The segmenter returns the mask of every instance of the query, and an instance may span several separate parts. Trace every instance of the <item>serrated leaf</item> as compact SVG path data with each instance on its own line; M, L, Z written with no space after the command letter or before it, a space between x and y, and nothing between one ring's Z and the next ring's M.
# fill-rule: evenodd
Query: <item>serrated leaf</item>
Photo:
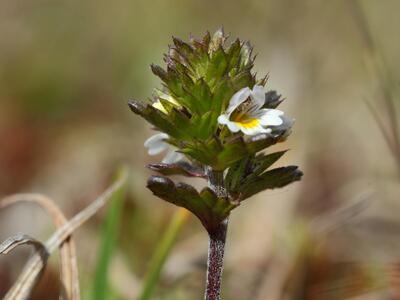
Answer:
M254 159L254 165L252 169L252 174L257 175L258 175L265 171L284 155L288 150L283 150L285 151L282 151L271 153L267 155L262 154L258 156Z
M228 65L228 58L223 48L219 46L218 50L212 53L205 78L205 79L210 86L211 88L215 86L220 79L226 72Z
M183 138L184 139L190 137L182 129L175 126L175 125L164 113L150 105L142 103L138 101L131 100L128 104L131 110L135 113L141 116L154 126L159 130L164 132L175 138L179 139Z
M252 60L252 53L253 49L249 42L246 42L242 44L241 51L241 58L240 65L241 63L241 68L244 68L251 64Z
M227 56L229 61L229 67L227 67L231 70L238 70L240 59L241 44L239 39L236 39L231 45L227 52Z
M209 48L211 53L215 51L216 51L223 46L228 36L226 35L225 34L223 28L221 27L215 32L210 42Z
M227 189L231 192L235 192L239 186L241 181L244 177L246 174L246 169L248 165L250 158L247 157L231 165L225 177L225 182Z
M234 95L235 91L235 90L231 82L228 78L224 78L224 79L219 81L213 92L213 94L211 106L212 111L217 115L217 117L226 109L232 96Z
M274 109L278 106L285 100L281 98L281 96L276 91L272 90L273 91L268 91L265 95L265 102L263 106L263 108L267 108Z
M183 143L180 148L182 153L189 155L200 163L204 165L213 166L217 163L218 160L217 155L224 149L217 139L212 138L204 141L196 140L192 141Z
M219 152L217 158L218 158L217 163L214 167L214 169L219 170L224 170L230 166L232 164L247 156L248 154L245 144L239 141L238 142L230 144L225 144L223 150Z
M201 108L201 113L206 113L210 111L212 107L212 93L209 87L202 77L196 81L192 87L191 92L194 98L198 101L199 105Z
M268 134L260 134L250 138L246 145L249 153L254 154L271 146L277 143L282 139L282 135L273 135L275 136Z
M190 177L198 177L205 178L205 174L203 170L199 168L194 166L187 162L176 162L178 163L171 164L161 163L153 164L149 164L148 167L150 169L164 175L182 175Z
M161 67L157 65L153 64L150 65L151 69L154 75L158 76L162 81L165 81L167 77L167 72Z
M242 186L240 191L241 195L241 201L251 196L267 189L273 189L283 187L293 182L300 180L303 174L298 168L297 166L288 166L274 169L266 172L255 178L253 180Z
M255 83L255 80L253 76L250 72L249 70L244 70L239 73L233 78L232 79L232 85L235 91L239 91L241 89L245 87L253 87Z
M192 119L192 126L196 128L196 130L194 134L193 135L197 138L205 140L211 137L217 126L217 122L216 119L213 119L213 115L211 111L210 111L201 116L198 116Z
M187 209L199 218L203 225L207 230L211 231L222 221L229 215L230 211L238 205L237 203L233 203L226 199L218 198L214 192L209 188L205 188L199 193L190 185L183 183L178 183L175 185L173 181L163 176L151 176L147 182L147 186L153 193L155 195L168 202Z
M209 31L208 30L202 39L202 43L204 46L204 50L207 51L209 50L209 48L211 40L211 35Z
M177 51L182 55L188 58L189 58L193 55L194 49L190 45L178 38L174 37L173 36L173 41Z

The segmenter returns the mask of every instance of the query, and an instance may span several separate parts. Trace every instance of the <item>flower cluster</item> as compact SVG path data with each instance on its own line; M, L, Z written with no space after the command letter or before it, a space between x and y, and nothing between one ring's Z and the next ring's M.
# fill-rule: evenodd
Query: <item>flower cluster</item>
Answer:
M276 107L283 101L278 92L266 90L267 76L258 80L252 72L254 58L250 44L237 39L227 46L227 37L221 29L212 36L208 33L201 39L192 39L187 43L175 37L165 57L166 69L152 64L151 69L163 82L163 90L156 89L153 98L147 103L136 101L129 101L130 110L144 118L159 132L144 142L150 155L156 155L164 151L169 151L161 163L148 165L152 169L163 175L149 177L148 186L156 195L165 200L188 209L198 217L209 232L229 215L230 211L239 205L241 201L263 190L281 187L300 179L303 174L294 166L282 167L268 170L285 152L265 153L265 149L279 142L284 141L291 132L293 121ZM177 175L203 177L211 181L214 174L219 174L219 184L225 192L220 194L213 184L199 192L185 183L175 183L165 175Z

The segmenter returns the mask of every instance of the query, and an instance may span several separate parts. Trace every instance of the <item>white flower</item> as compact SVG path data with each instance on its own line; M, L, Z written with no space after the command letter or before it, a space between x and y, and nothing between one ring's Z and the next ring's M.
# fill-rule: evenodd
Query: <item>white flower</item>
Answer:
M180 153L175 151L169 144L164 141L170 137L167 134L163 133L159 133L152 136L145 141L144 146L149 149L148 150L148 154L154 156L152 155L157 155L165 151L168 151L166 155L162 161L162 163L175 163L185 158L183 154Z
M295 121L295 120L283 115L281 118L283 122L282 124L273 128L272 133L273 135L276 134L282 135L282 138L286 138L287 137L291 134L292 130L291 129Z
M218 117L218 123L227 126L231 132L236 132L241 131L247 135L254 135L262 133L269 133L273 130L268 126L278 126L283 124L283 121L281 117L284 113L282 111L274 109L268 109L262 108L265 102L265 92L263 86L255 85L252 90L247 87L240 90L231 97L227 111Z

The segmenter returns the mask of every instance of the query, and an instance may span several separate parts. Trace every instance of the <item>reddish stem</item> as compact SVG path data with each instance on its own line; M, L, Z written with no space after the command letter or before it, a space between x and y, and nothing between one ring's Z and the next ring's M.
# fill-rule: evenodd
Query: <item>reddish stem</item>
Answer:
M221 291L221 284L223 268L223 263L225 246L226 236L228 224L228 219L226 219L213 231L209 233L209 240L208 259L207 266L208 264L207 275L206 290L204 300L219 300Z

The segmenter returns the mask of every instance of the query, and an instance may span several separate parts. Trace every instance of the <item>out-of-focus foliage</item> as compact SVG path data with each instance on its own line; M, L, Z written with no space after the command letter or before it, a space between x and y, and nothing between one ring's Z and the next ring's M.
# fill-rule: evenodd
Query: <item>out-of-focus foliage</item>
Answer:
M96 264L96 271L93 282L91 298L96 300L109 299L111 293L108 280L110 264L113 256L121 228L120 226L125 195L126 193L126 186L123 186L120 190L116 192L110 201L111 202L104 222L101 236L102 240L101 242L98 260Z

